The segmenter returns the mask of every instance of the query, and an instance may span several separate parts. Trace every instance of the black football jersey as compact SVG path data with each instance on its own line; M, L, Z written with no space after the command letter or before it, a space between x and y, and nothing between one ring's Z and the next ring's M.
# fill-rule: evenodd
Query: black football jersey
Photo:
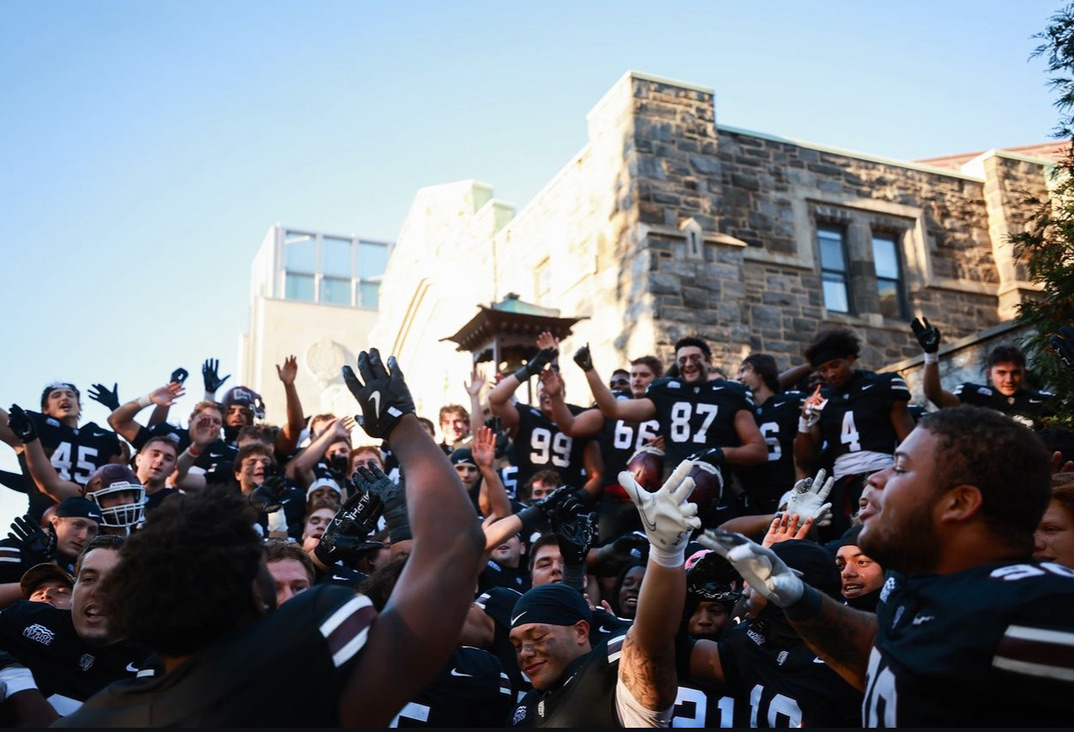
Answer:
M562 432L556 424L538 409L529 405L517 404L519 417L518 430L514 441L518 471L516 477L517 486L523 486L537 472L547 469L555 470L565 485L580 489L585 484L583 452L590 440L573 438ZM579 414L584 408L568 404L572 414Z
M892 454L898 441L890 416L892 404L896 402L909 402L910 393L905 381L895 373L875 373L857 370L849 382L837 391L829 387L822 391L822 396L828 400L821 412L819 422L823 437L832 450L833 459L852 453L863 451Z
M753 413L768 450L768 459L766 463L755 466L738 466L736 470L746 490L747 505L752 513L772 513L776 511L779 499L795 482L793 446L801 413L801 406L805 396L802 392L788 391L771 396L763 405L754 406Z
M968 383L964 383L957 386L953 393L964 404L986 407L1005 414L1032 429L1040 430L1044 425L1042 420L1055 414L1054 397L1051 393L1026 389L1022 389L1013 396L1008 397L989 386Z
M604 471L603 476L605 491L620 499L630 500L618 481L618 474L625 469L630 458L640 448L659 436L659 421L649 420L640 423L621 420L604 419L602 427L596 437L599 444Z
M520 567L514 568L501 565L493 559L489 559L478 578L478 593L483 593L495 587L504 587L523 593L530 589L530 580L524 561L520 563Z
M745 623L730 629L719 644L719 654L728 689L735 698L735 727L858 727L860 720L858 712L863 694L852 687L805 645L804 641L785 630L781 633L763 632L763 622L787 624L781 617Z
M735 726L735 697L729 694L725 685L705 680L696 680L684 679L681 675L679 684L671 727L678 728L731 728Z
M509 680L499 660L489 652L469 646L457 646L448 661L428 687L404 707L391 723L390 727L421 727L454 728L502 727L514 706L515 700Z
M1051 563L1028 562L1017 564L989 564L946 575L903 576L889 571L877 608L878 633L869 662L862 721L866 727L1069 727L1074 685L1074 569Z
M663 378L652 381L645 395L655 405L661 434L665 439L665 476L691 455L709 447L739 446L741 442L734 425L735 415L742 409L753 411L754 403L751 393L743 385L733 381L717 380L698 385L689 385L675 378Z
M546 692L530 690L515 709L510 722L511 726L597 728L620 727L615 699L619 664L625 633L593 647L591 651L568 664L556 688Z
M68 713L112 682L154 675L157 670L145 664L150 652L140 646L124 642L101 647L88 645L76 634L70 611L57 609L47 603L19 601L0 612L0 647L11 654L30 670L41 693L61 714Z
M172 439L176 444L178 453L182 453L191 443L188 430L168 422L161 422L151 427L141 426L132 444L135 450L140 450L150 438L163 436ZM203 472L208 473L218 470L225 464L232 464L237 454L237 448L218 439L209 445L193 463L193 467Z
M480 595L474 602L494 621L494 637L492 646L487 649L500 661L503 669L508 676L513 691L512 699L517 699L532 688L528 678L522 673L518 666L516 653L509 639L511 623L511 614L515 605L522 595L519 591L503 587L493 587Z
M122 454L119 437L115 432L91 422L73 428L54 418L38 412L26 411L36 428L42 448L61 479L71 481L84 486L90 475L100 467L108 463L110 458ZM18 458L25 480L28 497L28 513L35 519L39 519L46 509L56 503L52 498L38 490L30 474L25 455L21 453Z
M224 727L338 727L338 702L345 681L377 613L368 598L342 587L317 585L293 598L276 610L191 657L163 678L113 684L85 704L78 712L62 720L62 726L147 727L167 726Z

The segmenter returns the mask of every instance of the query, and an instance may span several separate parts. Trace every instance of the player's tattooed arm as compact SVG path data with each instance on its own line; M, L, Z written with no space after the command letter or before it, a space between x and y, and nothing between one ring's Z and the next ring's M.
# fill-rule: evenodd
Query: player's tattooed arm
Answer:
M825 595L822 602L820 613L814 618L807 620L792 620L792 625L809 647L846 681L857 689L864 691L869 656L877 634L877 620L875 614L857 610L841 604Z
M650 710L663 710L673 705L677 694L678 680L673 649L671 654L657 656L644 653L639 649L633 636L629 634L624 640L623 653L621 657L619 674L625 685L641 705Z

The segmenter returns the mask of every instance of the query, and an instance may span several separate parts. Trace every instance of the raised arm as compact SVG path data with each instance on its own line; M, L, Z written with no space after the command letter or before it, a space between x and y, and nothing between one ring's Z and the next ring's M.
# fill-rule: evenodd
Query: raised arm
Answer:
M869 657L876 637L877 623L875 614L855 610L839 603L803 582L775 553L738 534L716 531L707 531L697 539L703 545L714 550L729 561L751 587L763 594L769 602L784 609L785 615L810 648L846 681L857 689L864 691Z
M683 461L658 491L650 493L640 486L627 471L620 473L620 482L637 507L650 545L649 560L639 593L635 620L627 634L619 669L619 679L646 710L669 714L675 702L678 683L675 662L674 639L682 619L685 604L686 584L684 553L692 531L701 527L696 505L686 501L694 487L694 481L687 476L692 466L691 461Z
M501 518L511 515L513 511L506 490L498 473L495 468L495 456L496 436L492 429L482 424L476 428L471 446L473 457L482 477L478 500L481 512L484 517Z
M454 646L472 600L483 539L472 504L450 462L414 416L414 404L395 358L389 358L386 369L375 349L358 355L359 378L350 367L344 366L344 380L362 408L362 427L371 437L387 439L406 477L408 513L413 542L407 565L369 635L366 644L340 695L340 723L349 726L387 726L395 714L430 682L443 665Z
M811 472L820 453L822 442L822 435L819 425L820 413L825 402L821 395L821 387L818 383L813 393L802 402L802 413L799 419L797 434L794 441L794 457L796 469L806 473Z
M277 435L276 442L276 447L280 454L288 455L296 448L305 424L305 419L297 390L294 383L297 375L297 358L292 354L286 358L283 365L276 367L279 378L284 387L286 399L286 411L287 419Z
M606 418L617 419L633 422L642 422L656 417L656 408L654 403L648 398L622 400L617 398L603 381L593 366L588 344L576 350L573 359L583 370L592 393L600 411Z
M312 442L289 463L287 473L303 490L307 490L314 480L314 468L323 458L328 447L335 442L349 437L350 432L346 418L332 420Z
M915 318L911 323L912 331L924 350L924 362L922 380L923 391L926 398L940 408L958 406L961 402L957 396L943 389L940 377L939 368L938 350L941 340L941 332L925 318L921 319Z
M0 407L0 440L12 447L18 452L22 450L22 442L9 426L9 414Z
M472 371L470 382L464 382L463 386L470 398L470 418L471 434L476 435L480 427L484 426L484 409L481 402L481 394L486 384L486 380L484 376L475 365Z
M142 426L135 421L135 416L142 410L152 404L162 407L170 407L174 400L184 395L185 391L182 384L178 382L170 382L137 399L129 401L121 405L110 414L107 421L111 428L129 442L134 443Z
M9 423L12 430L23 445L29 471L39 491L47 495L58 503L68 497L77 497L82 495L81 486L74 482L62 479L45 454L34 425L28 414L17 405L12 405L9 415Z
M189 426L188 431L191 443L177 458L176 471L172 479L175 487L185 493L197 493L206 487L205 472L199 468L196 472L191 470L195 462L201 455L219 436L219 429L213 426L211 416L202 411L194 417Z
M489 394L489 404L493 415L500 417L511 438L517 438L519 416L517 408L512 401L512 397L520 385L542 370L559 353L555 347L542 347L531 360L511 374L502 379ZM546 334L542 332L542 339Z
M550 397L552 409L552 419L564 434L578 438L587 438L595 436L603 426L605 418L598 409L588 409L576 416L572 414L565 401L562 381L558 373L553 369L546 369L539 374L544 393Z

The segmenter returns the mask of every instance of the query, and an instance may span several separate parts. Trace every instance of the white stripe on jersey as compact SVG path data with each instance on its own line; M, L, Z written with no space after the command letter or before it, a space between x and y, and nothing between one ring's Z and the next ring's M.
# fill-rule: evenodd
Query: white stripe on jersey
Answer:
M1000 644L999 651L993 659L993 666L1005 670L1026 675L1057 679L1064 681L1074 681L1074 668L1069 659L1074 658L1074 633L1021 626L1009 626ZM1067 659L1067 665L1058 665L1048 660L1054 658Z
M354 615L364 609L372 606L371 600L363 595L357 595L333 613L318 629L327 641L334 631ZM349 640L337 651L333 655L333 663L338 667L350 660L364 644L369 630L369 625L365 624L359 633Z
M609 650L608 661L610 663L618 661L622 654L622 648L626 635L625 633L623 635L615 637L609 640L607 645Z

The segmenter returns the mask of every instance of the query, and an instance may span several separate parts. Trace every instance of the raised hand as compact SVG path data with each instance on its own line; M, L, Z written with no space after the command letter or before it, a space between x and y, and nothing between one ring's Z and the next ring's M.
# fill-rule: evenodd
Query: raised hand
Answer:
M181 384L183 384L190 374L185 368L179 367L172 371L170 378L170 382L175 382Z
M544 393L551 397L560 396L563 392L563 383L555 369L544 369L539 374L539 379L543 389Z
M327 565L331 565L358 550L363 551L371 547L364 546L364 539L376 529L377 521L384 509L383 503L378 495L370 492L356 493L342 505L324 532L314 552L318 560Z
M230 373L222 378L218 376L219 359L210 359L205 360L203 364L202 371L205 390L208 393L213 393L230 378Z
M532 507L538 510L547 522L551 525L568 520L585 509L585 505L580 499L578 491L568 486L562 486L546 497L534 503Z
M112 390L108 390L106 386L102 384L93 384L87 392L87 396L91 399L100 403L111 411L118 409L121 403L118 394L118 383L114 383Z
M1060 332L1049 337L1049 344L1070 372L1074 373L1074 328L1065 325L1060 327Z
M799 514L784 513L774 518L762 542L762 546L768 547L781 542L794 539L805 539L813 525L814 521L812 517L807 518L799 525L801 518Z
M538 338L538 346L540 350L523 366L513 374L520 382L524 382L544 369L558 354L558 342L549 332L545 331Z
M821 385L818 383L813 393L803 401L802 412L802 417L799 427L800 432L807 431L817 424L820 419L822 411L828 400L821 397Z
M296 378L298 369L297 364L297 358L293 355L289 355L285 360L282 366L276 365L278 377L283 384L288 385L293 384Z
M150 392L148 396L151 402L159 406L171 406L175 400L185 395L185 390L181 382L172 382Z
M464 381L463 386L467 393L472 397L479 396L486 383L486 379L483 373L475 367L472 371L471 378L469 382Z
M786 607L800 599L805 588L802 580L769 548L758 545L741 534L716 530L708 530L698 537L698 541L729 561L742 578L752 588L778 607Z
M53 559L57 541L56 534L51 531L46 533L30 516L26 515L15 518L10 527L9 537L20 544L27 552L38 557L43 557L43 562Z
M697 515L697 506L686 500L695 487L693 479L687 476L694 465L690 460L683 460L659 490L651 493L640 486L630 472L622 471L617 478L641 515L643 527L652 547L650 558L663 566L682 566L684 559L683 554L692 531L701 527L701 522Z
M393 542L409 538L409 519L404 485L395 483L375 464L359 465L352 476L352 482L361 492L376 495L383 503L383 514Z
M586 345L577 349L573 357L574 362L584 371L587 372L594 369L589 344L587 341Z
M939 329L929 323L927 318L919 319L915 317L910 325L913 333L926 353L932 354L937 352L941 341L941 333Z
M470 446L473 458L476 464L480 467L484 467L491 468L495 460L496 444L497 439L495 433L488 426L481 426L474 434L474 438Z
M361 407L362 415L357 418L364 431L371 437L386 439L404 415L415 413L415 406L402 372L394 356L388 358L387 369L383 364L378 350L374 348L367 352L360 352L357 363L361 380L348 365L343 365L342 372L345 383Z
M15 433L24 444L38 439L36 428L28 413L16 404L12 404L9 410L8 421L9 428Z
M485 426L492 430L495 437L495 457L499 458L503 457L509 444L509 437L504 427L502 418L498 416L494 416L485 421Z
M267 478L249 494L248 499L251 506L256 510L263 513L272 513L282 508L282 501L287 491L286 482L284 476L273 476Z
M556 535L563 561L565 565L584 565L590 548L598 536L597 523L597 512L593 512L585 514L578 514L553 524L552 529Z
M797 514L802 520L809 520L820 526L828 526L831 522L831 504L825 501L835 482L834 476L825 479L826 471L822 468L814 478L807 478L797 481L791 489L783 495L780 501L780 506L784 507L783 513L789 515Z

